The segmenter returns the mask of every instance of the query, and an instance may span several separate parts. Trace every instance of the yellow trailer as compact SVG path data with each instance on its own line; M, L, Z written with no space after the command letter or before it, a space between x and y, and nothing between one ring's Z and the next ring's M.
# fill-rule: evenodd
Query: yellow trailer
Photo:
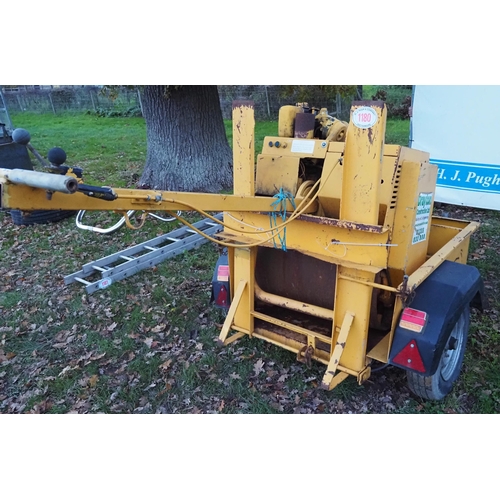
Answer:
M314 360L326 365L321 387L331 389L351 374L361 383L369 379L373 365L395 365L405 370L411 391L426 399L441 399L449 393L459 375L466 346L470 306L483 308L483 284L477 268L466 265L470 235L478 229L478 223L432 217L437 167L429 163L429 153L385 143L386 105L379 101L353 102L349 124L330 117L326 109L315 109L303 104L281 108L278 136L265 138L262 153L254 157L254 104L248 100L233 103L234 194L228 195L105 188L87 185L70 172L60 175L0 169L1 206L21 210L113 210L127 215L128 210L165 211L182 220L177 210L218 211L224 211L224 230L214 241L227 247L227 253L218 260L214 274L213 293L215 304L228 310L219 338L224 346L246 335L266 341L296 353L298 360L309 364Z

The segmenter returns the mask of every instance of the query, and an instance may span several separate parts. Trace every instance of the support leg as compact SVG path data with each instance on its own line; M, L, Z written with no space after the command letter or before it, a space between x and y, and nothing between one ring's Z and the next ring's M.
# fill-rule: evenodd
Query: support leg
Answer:
M321 388L328 390L332 389L348 376L344 373L339 373L336 377L335 374L343 352L350 329L355 315L353 312L347 311L344 317L338 337L337 342L332 354L325 374L322 381Z

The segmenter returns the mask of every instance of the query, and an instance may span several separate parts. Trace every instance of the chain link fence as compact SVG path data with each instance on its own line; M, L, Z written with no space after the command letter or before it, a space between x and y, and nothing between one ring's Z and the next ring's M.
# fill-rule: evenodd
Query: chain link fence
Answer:
M252 100L255 104L255 116L257 120L277 120L280 107L285 105L295 104L302 101L298 91L290 95L288 86L271 86L261 85L259 86L219 86L219 95L224 119L230 119L232 115L232 102L235 100ZM322 108L324 107L328 109L329 114L342 120L348 120L352 101L360 97L355 94L347 98L343 98L338 94L334 99L315 87L311 86L308 99L308 104L313 107Z
M68 112L87 112L105 116L142 116L141 94L138 89L121 87L112 98L99 86L89 86L54 87L50 86L31 86L14 88L5 87L3 91L7 107L10 112L20 112L49 113L58 114ZM339 95L333 98L325 94L316 86L311 86L308 99L310 106L327 108L330 115L345 121L349 120L350 107L353 100L374 98L386 101L388 108L389 116L407 118L408 110L411 105L411 86L392 86L367 86L362 92L359 87L353 95L344 99ZM255 116L257 120L276 120L281 106L302 101L298 92L290 94L290 86L268 85L242 85L238 86L219 86L219 93L221 108L224 119L232 119L232 101L237 100L253 100L255 104Z
M7 107L11 113L22 112L26 111L40 114L49 113L57 114L69 112L75 113L84 112L91 112L104 116L141 116L142 105L139 90L121 88L114 99L97 86L70 86L72 87L48 88L4 88L3 92Z
M142 105L140 91L136 89L120 88L115 97L111 97L99 87L93 86L51 87L31 86L32 87L4 88L4 95L8 110L14 113L19 112L50 113L57 114L69 112L84 112L95 113L102 116L142 116ZM222 112L224 119L231 119L232 113L232 101L237 100L253 100L255 104L255 116L257 120L277 120L279 108L284 105L297 103L302 99L297 95L285 95L285 86L219 86L219 94ZM339 94L333 99L316 89L312 89L308 104L317 107L326 107L331 115L343 120L348 120L352 99L361 97L341 98Z

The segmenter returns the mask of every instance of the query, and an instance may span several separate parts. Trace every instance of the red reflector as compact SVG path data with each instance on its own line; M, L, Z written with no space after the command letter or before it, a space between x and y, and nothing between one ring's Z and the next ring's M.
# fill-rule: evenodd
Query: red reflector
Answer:
M228 296L226 286L222 285L217 295L215 302L218 306L227 306L228 304Z
M426 312L413 309L409 308L405 308L402 313L399 325L403 328L417 332L421 332L426 324L427 318L427 314Z
M424 364L418 349L417 344L415 340L411 340L393 359L393 363L407 367L422 373L426 371Z

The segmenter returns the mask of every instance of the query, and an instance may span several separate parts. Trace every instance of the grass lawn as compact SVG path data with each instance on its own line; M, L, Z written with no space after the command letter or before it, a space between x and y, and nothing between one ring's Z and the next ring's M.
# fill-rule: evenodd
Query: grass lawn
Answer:
M165 223L150 219L140 231L121 230L108 237L76 229L73 218L53 225L15 226L6 212L0 214L0 413L98 413L472 413L488 413L500 411L499 301L495 293L499 283L500 216L497 212L440 207L456 216L483 221L482 229L473 237L470 259L481 270L491 296L488 314L474 314L463 373L453 393L439 404L420 400L410 394L401 371L391 367L373 375L362 387L351 377L330 393L318 389L325 367L317 363L310 368L296 362L294 355L266 342L245 338L221 349L215 343L224 317L209 304L212 273L219 249L212 242L144 271L90 296L78 284L64 285L63 277L78 270L83 264L177 228L177 222ZM146 156L145 129L143 118L101 118L89 115L39 115L24 113L11 116L15 126L30 130L33 145L43 156L54 145L66 149L69 164L83 167L86 182L126 187L135 184ZM409 122L390 119L387 128L387 142L408 145ZM277 133L276 121L256 125L256 152L260 151L264 136ZM102 224L108 224L113 215L102 214ZM225 123L231 138L231 123Z

